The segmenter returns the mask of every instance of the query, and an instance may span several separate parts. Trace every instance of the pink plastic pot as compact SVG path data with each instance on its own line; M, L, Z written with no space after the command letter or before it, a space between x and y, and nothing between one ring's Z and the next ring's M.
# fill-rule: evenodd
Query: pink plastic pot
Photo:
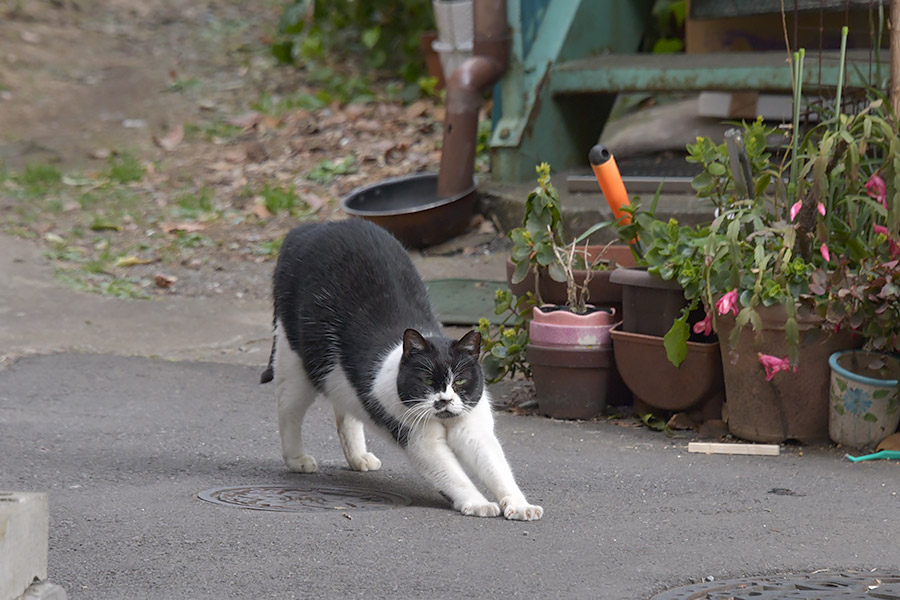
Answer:
M533 313L533 318L529 326L529 335L532 343L543 346L607 347L611 344L609 331L615 324L615 309L596 311L583 315L579 315L566 310L560 310L545 312L534 306Z

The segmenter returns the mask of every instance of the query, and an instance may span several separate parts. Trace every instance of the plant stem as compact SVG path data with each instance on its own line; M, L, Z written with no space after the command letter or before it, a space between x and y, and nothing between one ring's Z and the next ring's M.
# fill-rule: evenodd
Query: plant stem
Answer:
M848 27L843 25L841 33L842 33L840 52L840 59L836 95L835 108L836 130L840 128L840 119L842 112L842 93L844 81L844 76L846 56L846 46L848 34ZM894 4L900 7L900 0L894 0Z
M788 206L792 205L795 201L797 196L797 177L799 165L798 163L799 139L800 111L803 71L803 63L805 55L805 49L801 48L799 51L794 53L793 58L795 65L794 92L792 131L792 142L791 163Z

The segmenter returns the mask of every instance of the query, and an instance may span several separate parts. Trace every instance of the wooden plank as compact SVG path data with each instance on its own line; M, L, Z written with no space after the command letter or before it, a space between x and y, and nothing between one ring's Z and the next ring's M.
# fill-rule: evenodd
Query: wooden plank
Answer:
M689 442L688 447L688 452L695 453L718 454L748 455L767 456L778 456L780 452L780 446L775 444L760 444L726 443Z

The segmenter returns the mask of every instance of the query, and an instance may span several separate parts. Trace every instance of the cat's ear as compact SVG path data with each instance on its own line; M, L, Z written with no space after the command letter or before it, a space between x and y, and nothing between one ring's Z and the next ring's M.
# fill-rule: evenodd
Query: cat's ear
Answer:
M430 344L419 332L414 329L406 329L403 336L403 357L407 357L411 354L425 351L429 348Z
M479 357L481 344L481 335L478 331L472 330L465 334L459 341L455 342L455 346L461 351L470 354L476 359Z

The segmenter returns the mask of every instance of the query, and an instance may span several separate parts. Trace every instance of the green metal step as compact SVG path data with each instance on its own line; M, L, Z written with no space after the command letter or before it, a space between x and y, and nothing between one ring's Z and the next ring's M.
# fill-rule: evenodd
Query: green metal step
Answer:
M551 92L555 95L644 91L678 91L721 90L790 91L792 87L786 51L769 52L744 52L701 54L611 54L562 63L552 68L549 80ZM839 51L816 51L807 55L803 72L804 87L818 86L821 78L822 86L835 86L838 78ZM869 50L848 51L845 79L847 87L866 87L875 68Z

